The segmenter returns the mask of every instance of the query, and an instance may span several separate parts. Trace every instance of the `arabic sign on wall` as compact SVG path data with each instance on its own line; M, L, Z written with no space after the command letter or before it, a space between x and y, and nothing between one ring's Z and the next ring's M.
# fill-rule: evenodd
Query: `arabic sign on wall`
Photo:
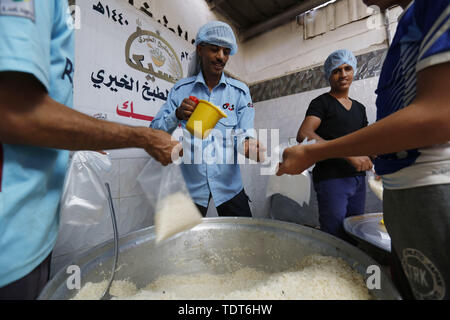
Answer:
M76 56L74 104L76 109L94 117L127 124L147 126L162 105L167 99L168 93L176 81L184 77L186 73L190 53L194 50L192 46L124 1L118 0L87 0L76 3L80 6L81 18L80 28L76 32Z

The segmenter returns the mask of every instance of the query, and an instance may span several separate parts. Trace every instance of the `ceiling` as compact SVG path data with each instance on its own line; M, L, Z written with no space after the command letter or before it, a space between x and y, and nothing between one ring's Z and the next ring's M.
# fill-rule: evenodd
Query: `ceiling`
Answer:
M329 1L330 0L206 0L211 10L220 14L230 21L238 31L239 37L241 41L245 41L249 39L290 21L300 14L312 9Z

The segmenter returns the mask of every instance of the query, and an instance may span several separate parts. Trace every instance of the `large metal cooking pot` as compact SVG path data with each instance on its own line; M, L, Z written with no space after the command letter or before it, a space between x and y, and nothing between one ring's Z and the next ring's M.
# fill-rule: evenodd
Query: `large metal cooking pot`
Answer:
M245 266L271 272L281 272L290 268L306 255L319 254L343 258L366 279L371 275L366 273L369 266L377 264L374 260L358 249L337 238L312 228L274 220L230 217L231 218L205 218L201 224L166 241L155 245L155 228L151 227L131 233L120 238L119 246L120 250L118 268L115 280L128 279L135 283L141 289L160 276L171 274L183 275L208 272L218 274L236 270ZM113 260L113 241L109 241L90 250L70 264L80 266L82 286L88 282L99 282L108 278ZM77 289L69 290L66 283L70 275L65 267L50 280L38 299L70 299L77 293ZM370 290L373 297L377 299L402 299L385 273L381 272L381 289Z

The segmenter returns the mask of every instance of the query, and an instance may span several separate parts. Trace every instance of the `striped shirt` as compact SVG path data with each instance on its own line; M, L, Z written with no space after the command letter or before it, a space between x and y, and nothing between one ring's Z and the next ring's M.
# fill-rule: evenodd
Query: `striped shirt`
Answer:
M450 33L449 28L450 0L414 0L399 19L397 31L384 63L377 90L377 120L381 120L395 112L406 107L412 103L416 97L417 91L417 73L426 68L450 61ZM397 189L445 183L450 183L450 141L443 144L393 153L379 156L375 161L375 167L377 174L382 175L385 189Z

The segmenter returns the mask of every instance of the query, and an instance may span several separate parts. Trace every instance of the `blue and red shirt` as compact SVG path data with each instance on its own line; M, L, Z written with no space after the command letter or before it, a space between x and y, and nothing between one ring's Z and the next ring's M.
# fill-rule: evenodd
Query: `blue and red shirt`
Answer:
M415 0L405 10L400 18L395 36L387 54L382 70L377 90L377 120L380 120L410 105L415 99L417 92L417 73L426 68L450 61L450 32L449 28L450 0ZM375 169L378 174L383 176L384 187L388 189L397 189L436 184L450 183L450 142L444 144L409 150L379 156L375 161Z

